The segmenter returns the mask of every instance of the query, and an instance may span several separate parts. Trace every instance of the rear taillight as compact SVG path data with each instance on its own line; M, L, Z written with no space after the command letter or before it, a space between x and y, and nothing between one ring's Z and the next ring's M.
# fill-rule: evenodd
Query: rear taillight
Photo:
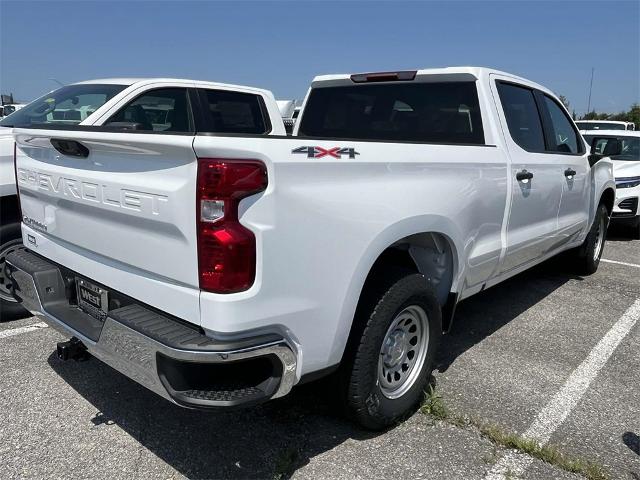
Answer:
M233 160L209 158L200 158L198 162L197 187L197 217L199 284L202 290L218 293L231 293L245 290L251 287L255 279L256 257L256 243L254 234L238 222L238 207L241 199L265 190L267 185L267 174L265 165L261 161L247 160Z

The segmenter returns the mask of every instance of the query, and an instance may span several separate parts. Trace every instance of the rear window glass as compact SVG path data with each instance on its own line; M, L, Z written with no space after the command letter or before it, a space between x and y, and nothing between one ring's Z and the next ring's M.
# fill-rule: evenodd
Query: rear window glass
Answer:
M3 119L0 123L3 126L26 127L43 124L66 125L76 125L85 120L100 107L114 96L123 90L128 85L100 84L81 84L62 87L37 99Z
M449 82L445 83L375 84L319 88L312 90L303 113L298 135L302 136L389 141L410 141L430 143L484 144L484 136L476 86L474 82Z
M271 129L263 102L259 95L247 93L204 89L200 89L205 106L204 111L207 132L218 133L263 134L268 133Z

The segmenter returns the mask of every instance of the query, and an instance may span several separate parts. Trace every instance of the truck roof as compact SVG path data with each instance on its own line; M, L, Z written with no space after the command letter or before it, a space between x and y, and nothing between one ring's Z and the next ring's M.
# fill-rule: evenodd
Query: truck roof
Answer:
M111 84L131 86L135 84L162 83L191 83L196 84L201 87L205 87L220 88L238 90L248 90L271 95L270 91L264 89L248 86L214 82L192 79L176 78L154 77L115 77L113 78L107 78L87 80L73 83L74 85L89 84Z
M589 130L581 129L580 132L584 137L584 135L593 136L610 136L621 137L625 136L634 137L640 137L640 131L628 130L605 130L607 129Z
M622 124L628 124L633 122L622 121L610 120L577 120L578 122L589 123L603 123Z
M490 74L496 74L510 77L515 80L524 84L527 84L540 90L552 93L550 90L543 86L524 78L510 73L487 67L469 66L454 66L450 67L416 69L416 78L423 76L437 75L445 77L450 75L461 76L467 76L471 79L479 79ZM321 86L320 83L324 83L339 84L346 80L350 80L352 74L333 74L329 75L323 75L317 76L313 79L312 86Z

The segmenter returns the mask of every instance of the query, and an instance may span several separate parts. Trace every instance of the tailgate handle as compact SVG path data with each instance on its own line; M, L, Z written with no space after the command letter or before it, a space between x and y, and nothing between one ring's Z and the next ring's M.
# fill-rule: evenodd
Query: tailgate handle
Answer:
M79 142L74 140L60 139L52 138L50 141L52 145L56 150L64 155L82 158L88 157L89 153L89 149L85 146Z

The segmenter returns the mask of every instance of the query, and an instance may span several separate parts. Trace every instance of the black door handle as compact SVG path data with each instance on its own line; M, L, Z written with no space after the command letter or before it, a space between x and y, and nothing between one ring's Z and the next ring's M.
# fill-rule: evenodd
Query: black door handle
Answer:
M82 158L88 157L89 153L89 149L85 146L79 142L74 140L69 140L63 139L51 138L50 142L55 149L59 152L65 155Z
M564 175L567 177L571 177L575 176L577 172L574 170L570 168L568 168L564 171Z
M526 170L522 170L522 171L516 173L516 179L519 181L529 180L533 178L533 173Z

